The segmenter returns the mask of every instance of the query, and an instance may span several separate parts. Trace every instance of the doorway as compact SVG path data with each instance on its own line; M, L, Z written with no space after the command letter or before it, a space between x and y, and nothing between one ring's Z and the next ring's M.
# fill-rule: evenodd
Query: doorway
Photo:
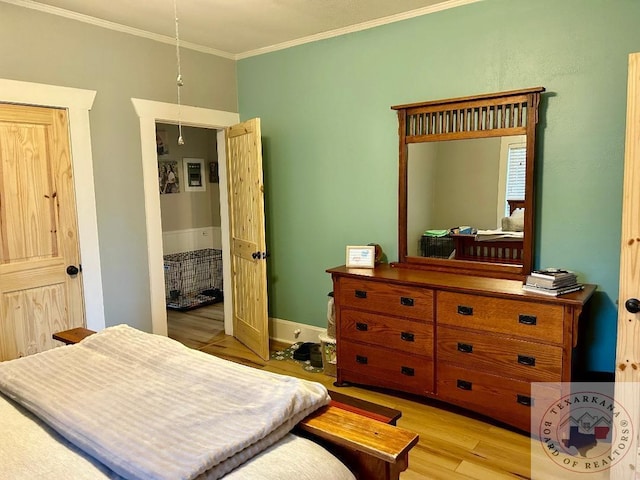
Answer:
M101 330L105 328L105 319L95 197L93 167L89 121L89 111L92 107L96 92L91 90L86 90L13 80L0 79L0 101L8 103L64 108L68 111L70 136L76 205L84 206L78 210L78 233L83 270L82 278L87 328L94 330Z
M168 336L184 343L193 348L200 348L210 342L220 333L224 331L224 295L220 208L220 188L218 166L216 130L186 126L179 129L178 125L156 122L156 141L163 247L165 294L167 313ZM184 140L182 144L177 143L181 134Z
M239 114L234 113L166 103L133 98L132 102L140 122L140 127L145 205L152 325L152 332L167 336L167 318L164 285L163 250L160 198L158 191L157 153L155 137L156 123L177 124L180 120L183 125L217 130L219 179L221 186L226 184L225 148L224 131L219 129L231 126L239 122ZM223 257L223 282L226 286L231 284L228 231L229 230L227 190L223 187L220 191L220 206L221 238ZM233 335L233 327L231 297L224 301L224 314L225 334Z

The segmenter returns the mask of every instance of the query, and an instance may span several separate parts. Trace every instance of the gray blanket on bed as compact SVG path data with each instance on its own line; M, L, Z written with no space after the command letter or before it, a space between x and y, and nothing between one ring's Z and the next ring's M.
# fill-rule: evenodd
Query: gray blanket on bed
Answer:
M130 479L189 479L203 475L207 478L219 478L283 437L301 419L330 400L326 390L321 384L269 373L223 360L188 348L168 338L144 333L121 324L91 336L76 345L64 347L0 364L0 390L30 410L70 441L123 477Z

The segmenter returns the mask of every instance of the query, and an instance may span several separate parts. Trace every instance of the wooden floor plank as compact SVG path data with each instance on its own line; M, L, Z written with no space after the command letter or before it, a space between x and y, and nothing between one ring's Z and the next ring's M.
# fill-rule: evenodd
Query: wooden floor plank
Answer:
M480 463L467 461L465 460L456 468L455 472L462 474L474 479L483 480L521 480L522 476L517 476L499 469L499 467L494 468L481 465Z
M168 336L194 349L200 349L213 341L217 335L224 331L224 316L223 303L218 303L183 312L169 309L167 309L167 316Z
M232 361L257 368L263 368L267 363L256 354L250 351L243 345L234 338L226 335L220 331L217 336L211 339L210 343L200 348L201 351Z
M428 472L430 468L436 466L452 472L455 471L458 466L461 462L460 458L454 452L444 452L440 450L434 450L428 447L426 442L421 440L421 442L414 448L415 452L412 458L413 462L410 464L411 470L423 472Z
M477 446L469 452L472 455L463 455L467 458L461 462L456 471L464 473L473 468L480 470L495 470L515 478L529 478L531 473L530 470L530 455L529 448L510 448L506 445L497 446L483 442L479 442Z

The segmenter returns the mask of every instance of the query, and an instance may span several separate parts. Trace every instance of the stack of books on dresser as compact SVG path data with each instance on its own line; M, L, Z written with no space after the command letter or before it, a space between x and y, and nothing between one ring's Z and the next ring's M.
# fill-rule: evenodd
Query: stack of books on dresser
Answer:
M538 293L550 296L557 296L581 290L584 286L578 283L576 275L571 271L555 268L549 268L545 269L532 271L527 277L523 289L526 291Z

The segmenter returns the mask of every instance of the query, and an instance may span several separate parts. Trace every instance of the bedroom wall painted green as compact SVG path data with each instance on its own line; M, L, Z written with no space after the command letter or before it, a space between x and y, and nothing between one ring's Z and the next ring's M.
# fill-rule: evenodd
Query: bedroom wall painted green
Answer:
M640 2L633 0L537 0L488 0L356 33L241 60L237 64L239 110L243 119L257 116L262 118L266 193L270 313L274 317L320 326L326 325L326 295L332 284L324 269L344 263L345 245L380 242L391 261L397 259L397 124L390 105L537 86L547 88L541 106L537 195L536 266L560 266L577 270L580 281L599 284L583 334L586 347L577 358L586 369L604 371L614 370L618 284L622 178L628 53L640 50Z

